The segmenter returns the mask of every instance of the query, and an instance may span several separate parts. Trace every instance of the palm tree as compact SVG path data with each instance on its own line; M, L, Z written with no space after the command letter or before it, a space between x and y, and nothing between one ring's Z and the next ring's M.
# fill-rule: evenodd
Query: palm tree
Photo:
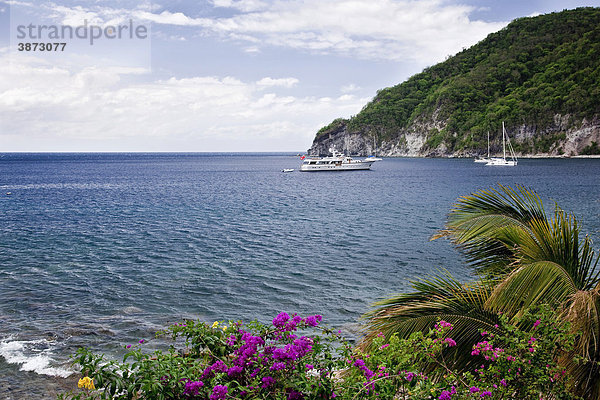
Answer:
M377 303L376 308L365 316L368 322L366 335L362 345L366 347L377 332L382 331L388 336L396 332L403 338L416 331L429 329L439 317L449 320L460 327L453 336L460 344L454 355L454 360L465 368L470 367L463 354L475 342L478 329L491 330L500 312L516 320L530 307L547 304L557 309L560 317L570 322L577 335L576 352L589 361L578 365L565 359L566 365L576 382L581 395L587 398L600 399L600 279L590 237L581 237L577 220L556 206L552 219L548 218L538 195L522 187L512 188L499 185L498 189L483 190L460 198L450 213L445 228L432 238L448 237L466 256L468 264L472 266L480 280L475 284L461 284L448 275L413 283L414 293L400 295Z

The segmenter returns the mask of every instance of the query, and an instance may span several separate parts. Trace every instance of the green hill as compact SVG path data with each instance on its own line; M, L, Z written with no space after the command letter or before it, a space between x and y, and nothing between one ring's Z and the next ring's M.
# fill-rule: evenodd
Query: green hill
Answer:
M343 136L352 138L352 152L370 153L373 141L386 155L438 155L451 154L474 155L487 147L487 132L497 139L501 122L505 122L516 150L522 154L544 154L581 153L587 145L587 152L600 152L598 146L600 131L598 120L600 113L600 8L581 8L533 17L516 19L500 31L489 35L486 39L439 64L428 68L398 85L380 90L359 114L349 119L338 119L318 131L311 151L322 153L326 146L334 144ZM570 143L572 134L586 129L585 137L577 136L577 143Z

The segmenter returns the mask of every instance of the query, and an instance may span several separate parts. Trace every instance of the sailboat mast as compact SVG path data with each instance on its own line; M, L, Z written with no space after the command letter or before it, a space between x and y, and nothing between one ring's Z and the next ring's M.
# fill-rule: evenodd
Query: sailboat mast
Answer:
M490 156L490 152L489 135L489 130L487 133L487 156L488 160Z
M504 120L502 123L503 145L503 156L504 160L506 160L506 156L505 139L505 131Z

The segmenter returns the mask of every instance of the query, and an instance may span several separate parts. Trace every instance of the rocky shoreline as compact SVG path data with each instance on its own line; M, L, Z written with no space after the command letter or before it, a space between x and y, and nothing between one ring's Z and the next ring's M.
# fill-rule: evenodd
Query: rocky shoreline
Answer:
M383 134L372 132L367 129L356 131L349 129L346 120L342 120L330 129L317 135L307 152L311 155L329 155L329 148L333 147L348 154L363 156L375 154L386 157L450 157L465 158L481 156L485 153L485 149L462 149L457 151L449 150L443 142L432 148L429 143L431 126L423 123L415 123L400 131L384 135L392 139L377 140ZM581 154L589 145L600 144L600 118L596 117L590 120L583 119L579 124L573 124L571 116L556 114L552 125L542 130L534 126L524 125L513 127L507 127L507 131L515 146L534 147L542 140L547 140L547 150L534 153L516 152L518 158L535 158L588 156ZM501 144L492 142L492 154L498 154L501 150Z

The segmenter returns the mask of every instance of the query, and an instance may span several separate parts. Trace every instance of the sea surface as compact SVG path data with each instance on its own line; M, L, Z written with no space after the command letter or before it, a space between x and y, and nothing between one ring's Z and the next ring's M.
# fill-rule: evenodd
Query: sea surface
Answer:
M550 214L556 202L577 216L593 239L600 237L600 159L524 159L515 167L487 167L467 159L384 159L368 171L301 173L281 173L282 168L298 168L300 159L292 154L181 154L154 153L34 154L0 154L0 399L49 399L66 386L59 378L70 376L69 356L81 345L120 359L124 345L151 338L156 330L189 317L208 321L234 319L270 321L277 313L322 314L327 325L341 329L350 337L356 337L359 319L377 300L409 289L409 279L420 278L443 267L465 281L472 277L460 254L445 240L428 240L443 225L448 212L459 196L500 184L526 186L539 192Z

